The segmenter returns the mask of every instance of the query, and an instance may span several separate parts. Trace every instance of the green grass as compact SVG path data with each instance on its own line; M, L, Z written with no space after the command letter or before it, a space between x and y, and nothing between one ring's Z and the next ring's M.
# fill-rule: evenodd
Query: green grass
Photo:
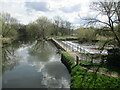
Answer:
M112 74L120 74L120 68L118 67L113 67L112 65L111 69L105 62L99 69L99 71L104 72L108 72ZM92 66L90 67L92 68L98 68L98 65L94 65Z
M92 72L86 71L88 70L83 69L78 66L76 66L76 67L72 69L71 78L71 88L120 88L120 78L118 77L111 77L99 74L96 74Z
M97 63L99 64L95 63L92 64L91 61L81 61L80 64L82 66L89 67L89 69L97 69L99 67L99 71L102 72L108 72L112 74L120 74L120 69L116 67L109 68L105 62L102 66L99 66L101 64Z
M80 65L92 65L91 61L82 61L81 60Z
M47 38L48 40L53 38L56 39L78 39L78 37L74 36L55 36L53 37L49 37Z
M52 37L48 37L47 39L50 40L48 39L52 39Z
M63 51L61 51L61 55L62 53L68 61L69 63L70 61L71 67L71 68L75 65L74 62L74 58L70 56L67 52Z
M106 56L103 54L96 54L84 53L78 53L86 57L93 58L91 57L98 59L99 59L103 56Z
M56 36L55 39L78 39L78 37L74 36Z
M71 88L120 88L120 77L112 77L96 73L88 71L87 70L82 68L78 65L75 65L73 61L75 60L67 53L68 52L62 51L60 52L65 56L69 63L70 61L72 69L71 72ZM88 65L92 64L88 61L84 61L82 62L81 63L81 64ZM100 68L103 69L105 68Z

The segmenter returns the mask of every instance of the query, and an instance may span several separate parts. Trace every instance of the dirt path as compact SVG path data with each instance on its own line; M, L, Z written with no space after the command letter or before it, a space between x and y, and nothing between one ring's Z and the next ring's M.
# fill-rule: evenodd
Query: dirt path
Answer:
M72 51L64 45L56 40L54 39L52 40L55 42L67 52L68 52L70 56L74 58L74 62L76 65L76 56L78 56L79 60L81 58L79 54L76 52ZM103 74L109 76L116 77L120 77L120 75L116 74L112 74L108 72L103 72L99 71L96 73ZM87 71L95 72L97 70L93 69L89 69L86 67L81 66L79 67L89 70Z

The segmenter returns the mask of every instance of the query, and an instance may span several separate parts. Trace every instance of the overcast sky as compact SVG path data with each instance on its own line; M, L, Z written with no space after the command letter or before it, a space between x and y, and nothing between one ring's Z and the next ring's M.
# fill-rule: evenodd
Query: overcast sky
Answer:
M81 17L88 17L93 16L97 13L95 12L91 12L89 8L89 3L90 5L91 0L1 0L0 2L0 6L2 7L0 12L7 12L11 14L11 16L15 17L16 18L21 22L19 23L27 24L32 21L36 20L37 18L41 16L45 16L49 18L50 19L51 19L56 16L59 16L65 20L66 20L77 26L78 25L80 25L84 22L79 18ZM106 18L104 17L99 17L104 19ZM80 17L79 16L80 14Z

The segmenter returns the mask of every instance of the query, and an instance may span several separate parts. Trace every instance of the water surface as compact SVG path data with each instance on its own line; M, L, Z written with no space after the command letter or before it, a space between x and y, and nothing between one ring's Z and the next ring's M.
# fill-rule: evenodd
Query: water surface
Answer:
M38 42L37 41L32 43L30 42L29 42L25 44L22 43L14 44L8 47L4 48L3 49L3 70L3 74L2 79L3 77L2 83L3 83L2 87L5 88L69 88L70 86L70 76L67 69L66 68L61 62L61 56L58 54L56 54L56 48L52 43L48 41L44 41Z

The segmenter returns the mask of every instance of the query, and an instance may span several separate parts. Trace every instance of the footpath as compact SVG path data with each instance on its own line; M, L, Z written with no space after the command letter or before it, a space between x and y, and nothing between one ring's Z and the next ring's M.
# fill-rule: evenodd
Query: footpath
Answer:
M51 39L58 48L63 50L67 52L70 56L74 58L74 62L76 65L76 56L79 60L81 58L79 54L76 52L71 50L67 47L58 41L53 38ZM116 77L120 77L120 75L116 74L112 74L108 72L105 72L97 71L97 73L102 74L109 76ZM95 72L97 70L93 69L89 69L86 67L81 66L79 67L89 70L87 71Z

